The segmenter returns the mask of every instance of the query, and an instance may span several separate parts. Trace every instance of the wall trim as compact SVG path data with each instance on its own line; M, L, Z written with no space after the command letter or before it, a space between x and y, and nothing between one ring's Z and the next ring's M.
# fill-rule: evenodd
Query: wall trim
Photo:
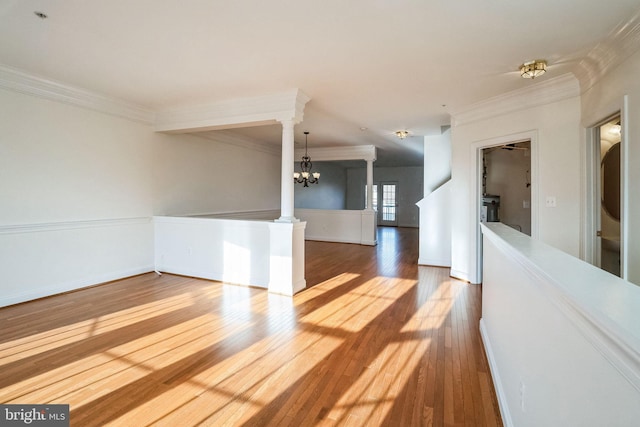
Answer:
M526 87L499 95L452 112L452 127L460 126L485 119L556 102L575 97L580 96L580 85L574 74L568 73L551 79L540 81L536 80L533 84Z
M376 151L376 147L372 145L362 145L360 146L338 147L322 147L309 149L308 152L314 161L331 161L352 160L375 161L377 156ZM294 154L296 159L301 158L305 152L303 149L296 149Z
M306 234L305 236L305 240L313 241L330 242L339 243L358 244L362 244L360 239L353 239L335 238L331 238L319 236L315 236Z
M0 88L74 106L92 110L133 121L151 125L155 116L152 111L141 106L94 92L82 89L44 78L32 75L20 70L0 64Z
M304 105L311 99L299 89L292 89L281 93L252 97L225 100L204 105L161 111L156 114L154 127L157 132L184 133L196 131L227 129L276 123L290 120L296 122L302 121Z
M609 72L620 64L637 51L640 44L640 10L627 21L621 23L611 31L607 37L596 45L578 64L575 69L574 73L579 81L581 89L583 93L589 89Z
M151 223L152 217L135 217L133 218L103 219L97 220L74 221L47 223L43 223L25 224L0 226L0 235L5 234L15 234L39 232L45 232L80 229L91 228L96 228L143 224L147 224Z
M185 217L208 218L229 219L253 219L271 221L279 218L281 213L280 209L266 209L262 210L232 211L207 213L179 215ZM165 215L169 217L173 215Z
M505 426L510 427L514 426L510 412L508 402L501 378L500 376L498 367L493 350L486 327L486 322L481 318L479 323L479 327L482 341L489 364L490 372L495 388L498 400L499 407L502 419Z
M227 130L221 130L213 132L194 133L193 136L201 137L207 140L230 145L246 149L252 151L257 151L279 157L281 156L281 145L275 145L237 134Z
M0 297L0 307L7 306L38 299L95 286L101 285L115 280L119 280L138 275L155 271L153 265L143 265L138 267L87 277L81 279L55 284L57 285L25 291L21 293Z
M223 279L224 275L222 271L209 271L209 272L197 269L186 268L170 264L157 264L155 267L156 271L163 273L191 277L200 278L217 282L224 284L229 284L237 286L249 287L263 289L267 289L268 287L269 278L263 275L251 274L249 280L251 284L241 283Z
M418 265L424 266L441 267L449 268L451 267L451 263L449 259L443 258L430 258L427 257L423 258L419 258L418 261Z

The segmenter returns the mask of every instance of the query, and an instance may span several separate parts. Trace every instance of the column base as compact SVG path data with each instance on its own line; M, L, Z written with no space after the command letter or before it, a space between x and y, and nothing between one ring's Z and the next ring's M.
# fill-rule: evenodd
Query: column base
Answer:
M300 222L300 219L293 217L288 217L282 216L279 218L274 220L274 222L281 223L296 223Z

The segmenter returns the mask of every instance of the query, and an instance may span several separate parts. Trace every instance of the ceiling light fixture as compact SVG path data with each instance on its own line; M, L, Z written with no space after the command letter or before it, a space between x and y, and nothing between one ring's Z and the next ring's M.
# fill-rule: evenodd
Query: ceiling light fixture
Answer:
M621 123L619 120L617 123L613 124L609 130L609 133L616 136L620 136L621 134Z
M409 132L405 130L399 130L395 132L395 134L400 140L404 139L408 136Z
M34 11L34 14L38 17L42 19L46 19L48 17L45 13L38 11Z
M520 70L522 78L528 78L533 79L536 77L540 76L546 72L546 66L547 64L545 60L536 60L527 62L520 66Z
M293 177L294 179L294 183L303 183L304 187L308 187L308 183L315 184L319 182L320 172L311 172L312 163L307 151L307 139L309 132L305 130L305 154L302 158L302 160L300 163L301 172L294 172Z

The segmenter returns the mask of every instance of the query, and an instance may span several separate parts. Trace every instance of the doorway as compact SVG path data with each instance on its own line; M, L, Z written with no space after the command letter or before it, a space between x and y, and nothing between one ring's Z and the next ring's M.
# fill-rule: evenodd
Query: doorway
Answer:
M379 185L381 191L378 192L379 198L379 202L378 206L382 206L378 213L378 225L383 226L398 226L397 203L397 193L398 187L396 182L381 182Z
M372 207L377 213L377 224L380 226L398 226L398 201L397 203L398 186L397 182L381 182L379 183L374 183L372 189ZM367 196L367 190L365 184L365 208L367 204L366 198Z
M482 185L480 222L501 222L531 237L531 141L519 142L490 147L482 149Z
M509 197L510 201L518 200L522 209L527 210L530 223L530 237L538 238L538 196L537 192L538 166L538 136L536 131L526 131L521 133L506 135L473 143L470 148L470 155L475 163L475 172L470 175L471 187L476 190L471 193L474 208L471 213L470 230L472 249L475 253L475 257L472 261L469 277L466 279L473 283L482 283L482 234L480 224L483 214L483 193L493 191L490 186L485 192L483 184L483 150L489 149L523 143L529 143L528 161L529 165L528 177L525 170L515 177L525 187L529 184L528 191L530 192L528 208L524 208L526 199ZM521 224L512 221L509 214L505 219L499 216L501 222L512 222L512 228L518 229L513 225L519 225L524 229ZM521 152L524 157L524 150L502 150L507 151ZM499 215L505 215L504 209ZM502 206L502 196L500 202Z
M591 184L592 204L591 208L594 220L591 235L594 240L593 244L594 252L592 263L606 271L621 278L622 265L621 232L621 214L623 210L623 199L621 195L621 177L622 129L621 116L617 114L594 128L591 166L590 170L592 175Z

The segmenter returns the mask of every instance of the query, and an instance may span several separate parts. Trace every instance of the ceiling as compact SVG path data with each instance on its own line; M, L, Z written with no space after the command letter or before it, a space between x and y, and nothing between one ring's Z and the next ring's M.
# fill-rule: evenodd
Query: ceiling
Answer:
M640 11L638 0L557 0L519 1L497 0L351 0L347 1L319 0L120 0L98 1L74 0L3 0L0 4L0 63L32 74L128 101L154 111L212 103L223 100L274 94L298 87L311 98L304 111L304 121L296 127L296 142L304 142L303 130L310 131L308 147L354 145L375 145L378 149L378 165L422 165L423 135L437 135L450 121L450 112L507 91L514 90L572 71L590 50ZM277 125L239 129L234 131L266 143L280 144L281 128ZM519 78L519 64L539 57L549 62L547 74L533 81ZM399 141L393 131L406 128L411 136ZM47 13L47 19L39 19L33 11Z

